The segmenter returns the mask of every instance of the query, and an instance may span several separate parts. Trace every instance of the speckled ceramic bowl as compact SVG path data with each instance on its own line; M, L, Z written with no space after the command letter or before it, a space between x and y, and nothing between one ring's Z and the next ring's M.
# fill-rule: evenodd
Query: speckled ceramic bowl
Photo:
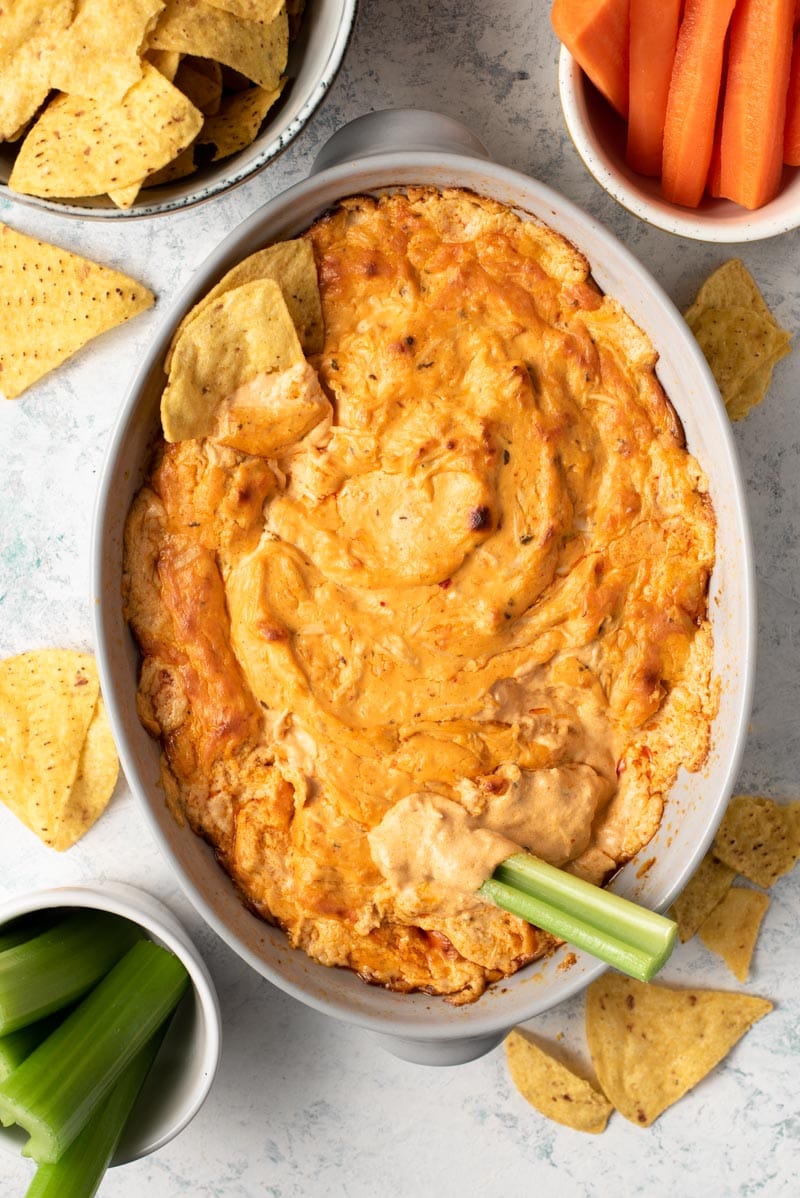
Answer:
M285 150L303 129L319 106L336 77L354 27L358 0L307 0L300 35L291 45L287 74L289 82L254 142L239 154L201 168L193 175L173 183L142 191L130 209L119 209L105 196L63 201L22 195L8 188L7 183L13 165L14 151L10 145L0 143L0 196L66 216L117 220L164 215L197 205L234 188L265 168Z
M128 1163L156 1151L176 1136L195 1116L208 1095L219 1060L221 1023L217 995L207 967L182 925L162 903L136 887L114 881L94 884L58 887L9 898L0 903L0 928L25 915L36 912L82 908L106 911L139 925L147 937L173 952L186 967L191 985L175 1011L165 1037L130 1116L111 1163L117 1165ZM0 1129L0 1147L18 1152L29 1136L14 1125Z
M312 1007L375 1032L393 1053L428 1064L451 1064L478 1056L495 1045L509 1028L574 994L603 971L601 963L583 953L565 969L565 950L526 968L488 991L477 1003L459 1008L421 994L403 995L368 986L348 970L328 969L289 947L283 934L246 910L208 845L172 818L159 785L160 748L141 727L136 708L138 653L123 616L121 597L123 528L131 500L142 482L149 444L158 428L164 357L175 326L187 310L236 262L261 246L298 234L345 195L412 185L459 186L494 198L557 229L588 256L598 285L619 300L660 350L659 376L681 417L689 446L707 472L718 521L718 552L710 603L715 639L715 669L723 682L710 759L701 773L681 775L671 792L657 837L614 880L615 891L663 911L682 888L708 846L727 802L740 758L750 706L754 664L755 592L747 517L730 424L709 369L683 318L642 265L602 226L548 187L489 161L485 149L460 124L429 113L412 112L371 113L341 130L322 151L314 174L262 208L235 230L212 254L166 316L131 389L112 439L99 492L94 538L95 641L105 695L125 773L160 844L193 902L218 933L263 976Z
M559 59L558 83L562 108L568 132L585 166L601 186L632 214L661 229L696 240L719 243L744 243L778 235L800 226L800 169L785 166L781 189L775 198L759 210L750 211L728 200L704 197L696 210L669 203L661 194L659 180L641 175L631 169L625 161L626 128L624 122L594 87L566 49L562 48Z

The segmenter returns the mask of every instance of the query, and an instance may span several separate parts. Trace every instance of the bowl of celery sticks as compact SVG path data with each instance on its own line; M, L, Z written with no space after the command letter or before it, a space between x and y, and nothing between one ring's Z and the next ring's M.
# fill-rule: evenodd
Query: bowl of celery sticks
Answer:
M171 912L151 896L126 884L109 883L48 889L4 901L0 911L0 1145L30 1157L34 1170L26 1198L83 1198L96 1192L107 1168L139 1158L163 1146L188 1123L201 1106L213 1082L220 1050L220 1011L214 985L198 951Z

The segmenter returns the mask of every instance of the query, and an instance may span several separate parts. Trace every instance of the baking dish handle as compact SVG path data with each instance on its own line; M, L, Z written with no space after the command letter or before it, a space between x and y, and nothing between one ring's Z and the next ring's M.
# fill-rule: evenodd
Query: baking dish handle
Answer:
M358 159L396 151L450 153L489 160L490 155L478 138L460 121L436 112L418 109L386 109L365 114L349 122L330 137L318 154L312 168L312 174Z

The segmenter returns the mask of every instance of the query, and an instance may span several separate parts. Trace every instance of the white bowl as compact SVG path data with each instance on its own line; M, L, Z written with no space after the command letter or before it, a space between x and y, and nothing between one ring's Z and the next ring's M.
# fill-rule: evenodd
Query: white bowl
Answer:
M654 840L614 880L614 890L654 908L665 910L683 886L709 845L730 793L741 754L751 702L755 640L754 581L747 517L730 424L708 366L681 315L638 261L598 223L543 184L486 160L484 149L462 125L426 112L371 113L338 132L319 157L326 169L288 190L245 221L215 250L167 314L133 384L111 442L98 495L93 546L95 641L102 683L125 774L188 895L215 930L263 976L312 1007L376 1032L393 1052L408 1059L447 1064L469 1059L495 1046L507 1029L575 993L603 971L601 963L582 953L570 968L564 968L564 951L520 971L471 1005L456 1007L421 994L402 995L367 986L350 971L326 968L287 946L284 935L246 910L208 845L172 819L159 786L160 747L142 728L136 710L138 653L123 616L121 601L123 530L131 499L141 484L149 446L158 428L163 360L174 329L182 316L233 263L265 244L298 234L343 196L410 185L459 186L496 199L557 229L589 256L598 285L618 299L660 350L659 375L683 422L688 443L707 472L718 521L718 554L709 606L715 634L715 670L724 681L709 761L701 773L680 776L670 794L663 822Z
M158 1150L180 1132L200 1109L211 1087L219 1059L221 1022L217 994L206 966L181 924L162 903L139 889L123 883L107 882L101 884L60 887L26 894L0 902L0 927L23 915L45 910L83 908L103 910L139 925L149 938L173 952L185 965L192 985L180 1002L129 1119L111 1163L117 1165L128 1163ZM20 1127L0 1128L0 1146L18 1152L29 1137Z
M7 143L0 143L0 197L72 217L107 219L125 219L163 215L197 205L241 184L266 167L286 149L308 123L334 81L347 48L355 23L358 0L307 0L299 37L291 45L287 72L289 82L254 142L238 154L198 169L195 174L167 185L141 191L130 209L118 209L107 196L62 200L23 195L7 187L15 155L14 149Z
M705 196L696 210L670 203L661 196L660 180L641 175L631 169L625 161L626 126L622 119L593 85L566 49L562 47L559 58L558 83L562 109L568 132L584 164L599 184L632 214L659 228L691 239L717 243L744 243L778 235L800 226L800 169L785 166L781 189L773 200L758 210L750 211L728 200Z

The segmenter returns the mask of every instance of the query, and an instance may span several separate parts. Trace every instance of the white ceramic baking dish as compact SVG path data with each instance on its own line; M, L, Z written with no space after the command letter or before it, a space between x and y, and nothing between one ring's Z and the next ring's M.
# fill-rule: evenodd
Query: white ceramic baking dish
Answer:
M137 651L123 617L120 597L123 527L157 425L164 355L178 320L233 263L267 243L296 235L343 196L411 185L460 186L499 200L554 227L588 255L597 284L620 301L660 350L658 373L683 422L689 446L707 471L718 523L718 557L712 581L710 609L715 639L715 668L721 680L721 699L709 761L701 773L681 776L673 787L658 836L614 878L613 889L652 908L665 910L693 872L711 840L731 790L741 755L750 705L754 665L755 593L748 522L730 425L711 374L683 318L643 266L597 222L543 184L491 162L481 144L456 121L420 111L394 111L363 116L336 134L322 151L312 174L251 216L213 252L169 312L133 384L112 439L99 492L94 541L96 644L103 686L125 774L162 849L193 902L216 932L264 977L310 1006L378 1034L391 1051L409 1060L446 1065L474 1058L494 1046L508 1029L576 993L605 968L587 955L564 969L564 950L519 972L472 1005L456 1008L425 995L400 995L366 985L349 971L323 967L288 946L284 935L247 911L207 845L171 818L159 786L159 747L143 730L136 713Z

